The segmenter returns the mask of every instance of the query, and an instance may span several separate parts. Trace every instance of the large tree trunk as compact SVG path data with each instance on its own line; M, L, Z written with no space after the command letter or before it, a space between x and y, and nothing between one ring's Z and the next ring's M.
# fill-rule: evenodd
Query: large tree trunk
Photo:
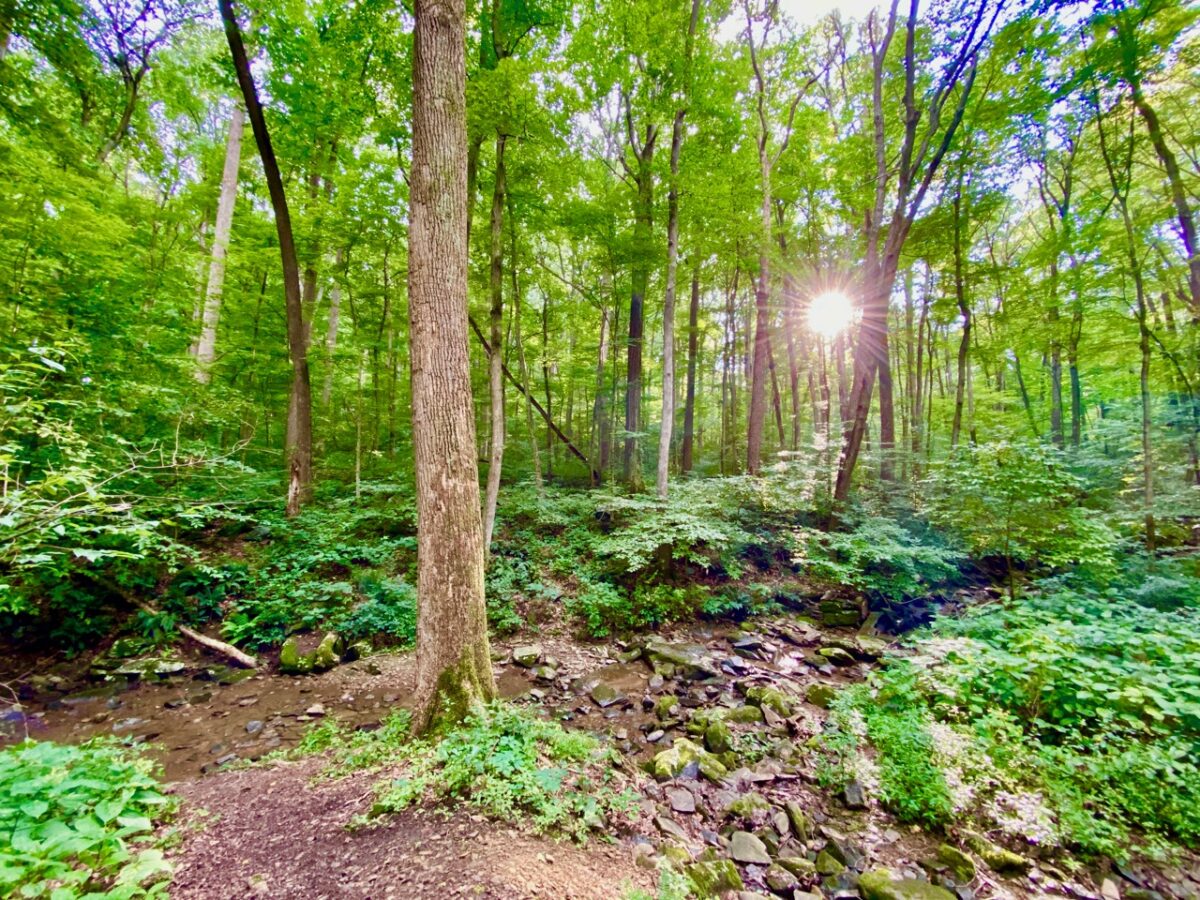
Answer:
M637 200L634 239L637 256L633 265L629 321L628 326L626 396L625 409L625 435L623 453L623 472L625 481L635 490L641 490L643 482L639 440L636 436L641 427L642 360L644 319L644 302L649 280L648 248L652 238L653 192L653 171L651 167L654 149L654 138L652 132L647 138L643 152L639 154L636 183L637 187Z
M490 412L490 453L483 519L485 557L490 551L499 492L505 440L505 405L504 401L502 312L503 213L506 189L504 156L507 136L501 134L496 137L496 170L491 213L490 280L491 303L489 320L490 325L489 382Z
M340 310L342 291L340 280L335 279L330 291L330 307L328 315L325 346L326 356L326 370L322 395L322 405L327 408L331 403L334 373L334 364L340 316ZM335 266L340 274L345 258L343 249L339 248L337 252Z
M232 220L235 207L244 123L244 107L235 103L230 122L216 217L206 291L202 312L202 328L196 351L197 366L196 379L206 385L211 377L210 368L215 358L215 347Z
M283 271L287 333L293 373L291 385L285 445L285 459L288 475L286 512L293 517L311 496L312 480L312 432L311 393L307 351L307 337L302 304L298 265L291 221L281 176L231 0L218 0L237 77L262 163L275 218Z
M963 320L961 338L958 352L955 402L951 434L951 449L957 448L960 437L962 424L967 375L967 367L972 325L971 310L966 297L962 240L962 215L961 176L960 174L959 190L955 197L953 207L953 243L955 295L960 314Z
M412 155L408 272L413 414L412 420L418 517L418 586L417 681L413 721L414 733L458 720L472 708L495 697L484 598L484 556L467 331L467 249L465 13L464 0L414 0Z
M760 169L762 182L761 213L761 226L758 279L755 288L755 315L752 377L747 439L747 469L751 475L758 475L761 467L762 441L766 410L766 383L769 373L769 361L768 336L770 271L768 249L772 232L770 168L765 134L760 137Z
M689 307L687 380L680 468L681 472L690 472L693 467L695 408L696 390L696 374L698 343L699 271L694 267L692 276L691 297Z

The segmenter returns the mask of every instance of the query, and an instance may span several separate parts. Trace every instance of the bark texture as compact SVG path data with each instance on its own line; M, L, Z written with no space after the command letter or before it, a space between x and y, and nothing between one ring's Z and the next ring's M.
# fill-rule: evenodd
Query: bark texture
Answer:
M416 0L413 59L413 145L408 272L414 448L418 517L418 590L417 681L413 725L416 733L460 719L471 708L495 697L484 601L484 556L467 333L467 144L465 90L465 0Z

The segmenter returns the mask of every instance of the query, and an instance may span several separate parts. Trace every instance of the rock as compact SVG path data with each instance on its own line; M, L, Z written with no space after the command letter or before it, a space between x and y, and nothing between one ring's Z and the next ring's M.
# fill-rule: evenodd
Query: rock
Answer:
M732 750L732 737L729 727L722 721L718 719L710 722L704 732L704 742L706 747L710 752L720 754Z
M1027 872L1031 865L1030 861L1016 853L993 843L981 835L973 832L966 832L964 836L967 844L983 861L990 868L995 872L1003 874Z
M299 654L298 639L295 635L285 639L280 651L279 666L281 673L292 675L307 674L312 671L312 660L309 655Z
M768 707L780 715L786 718L793 714L794 708L792 699L778 689L768 686L753 686L746 691L747 700L750 704L760 707Z
M740 873L731 860L715 860L694 863L686 867L685 872L694 889L696 896L706 898L717 897L729 891L739 891L745 888Z
M655 850L654 845L643 839L632 846L632 854L633 862L637 867L652 870L656 868L655 855Z
M647 743L656 743L662 740L665 736L665 731L661 729L655 729L647 734L646 739Z
M365 641L357 641L346 647L342 655L342 662L346 663L355 662L372 654L372 648L369 642Z
M722 712L721 719L726 722L736 724L755 724L763 721L763 712L759 707L752 705L745 705L730 708Z
M558 673L556 669L548 665L540 665L532 668L532 673L539 682L546 683L552 683L557 677Z
M532 668L541 661L543 653L541 646L534 644L514 647L512 653L512 658L514 663L524 668Z
M787 815L792 831L799 840L806 841L810 840L812 829L811 821L798 802L789 800L785 805L784 809Z
M112 643L107 655L115 659L128 659L137 656L139 652L143 652L144 646L141 642L133 638L119 638Z
M853 810L865 809L867 805L862 784L856 780L852 780L842 789L842 800L846 807Z
M853 655L845 649L838 647L827 646L819 649L818 654L826 659L834 665L842 667L853 665L856 661Z
M846 866L840 861L828 849L824 849L817 856L815 862L815 868L816 872L823 876L836 876L841 874L845 870Z
M661 720L665 720L678 715L679 707L677 699L674 695L667 694L660 697L654 702L654 708L656 716Z
M329 670L339 664L344 644L337 634L329 632L322 639L318 646L311 655L313 671L321 672Z
M593 701L601 708L606 708L613 705L622 699L622 695L617 689L606 683L601 683L592 688L589 695Z
M736 831L731 835L729 851L731 858L738 862L746 864L771 865L772 861L765 844L755 835L745 831Z
M737 797L729 804L727 812L731 815L746 819L751 819L758 813L764 813L770 810L770 804L762 795L755 792L748 792Z
M806 858L797 856L791 856L789 857L781 857L776 860L776 864L782 867L800 879L808 879L816 874L815 864Z
M121 733L133 730L146 721L141 718L131 717L125 719L119 720L112 725L112 731L115 733Z
M839 598L827 593L821 600L818 607L820 618L823 625L835 627L858 627L864 619L865 613L862 600Z
M860 875L858 887L864 900L955 900L954 894L943 888L915 878L898 878L887 868L878 868Z
M1100 887L1100 896L1106 900L1120 900L1120 891L1115 882L1110 878L1104 878Z
M264 723L260 720L252 720L246 724L245 729L246 732L251 735L255 735L264 730Z
M687 680L700 680L718 676L718 671L709 658L705 647L695 644L671 644L657 640L651 640L645 647L645 656L650 662L656 673L669 677L666 670L668 666L671 672Z
M825 683L818 682L810 685L806 693L806 699L808 703L823 709L828 709L838 694L838 689L832 685Z
M720 782L728 773L727 768L713 755L697 744L685 738L677 738L671 748L655 755L649 766L650 773L660 780L666 780L680 776L691 765L695 765L700 773L714 782Z
M668 800L673 811L681 813L694 813L696 810L696 800L694 794L686 789L680 788L675 788L667 791Z
M672 819L662 816L655 817L655 824L661 833L677 839L686 843L689 839L687 832L677 823Z
M794 889L800 885L800 880L795 874L778 864L774 864L769 867L764 875L767 886L776 893L783 893Z
M971 857L959 849L947 843L942 843L937 850L937 861L946 866L956 882L965 884L973 881L976 876L976 866Z
M326 711L324 705L320 703L316 703L305 709L305 715L313 717L319 717L324 716Z

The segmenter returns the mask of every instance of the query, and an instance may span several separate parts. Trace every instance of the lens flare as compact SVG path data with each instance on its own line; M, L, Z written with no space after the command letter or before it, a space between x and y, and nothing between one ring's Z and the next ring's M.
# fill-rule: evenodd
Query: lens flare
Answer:
M826 338L834 337L848 327L852 320L854 311L854 304L846 294L840 291L829 291L816 296L811 301L808 312L808 322L812 331Z

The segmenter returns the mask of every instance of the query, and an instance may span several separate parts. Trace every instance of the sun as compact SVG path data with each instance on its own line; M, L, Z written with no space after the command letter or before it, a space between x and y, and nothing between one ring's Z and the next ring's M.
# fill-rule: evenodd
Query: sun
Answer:
M811 329L818 334L827 338L834 337L848 327L852 320L854 309L853 301L842 291L829 291L818 295L811 300L808 312L808 322Z

